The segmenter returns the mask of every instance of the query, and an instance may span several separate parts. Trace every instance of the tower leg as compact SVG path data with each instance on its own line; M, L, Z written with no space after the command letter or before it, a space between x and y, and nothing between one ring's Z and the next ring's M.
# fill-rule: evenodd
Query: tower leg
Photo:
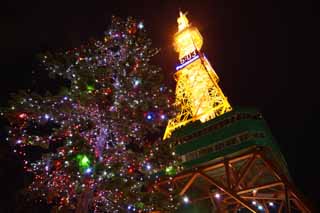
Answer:
M288 188L286 184L284 185L285 191L285 201L286 209L286 213L291 213L291 208L289 195L288 190Z

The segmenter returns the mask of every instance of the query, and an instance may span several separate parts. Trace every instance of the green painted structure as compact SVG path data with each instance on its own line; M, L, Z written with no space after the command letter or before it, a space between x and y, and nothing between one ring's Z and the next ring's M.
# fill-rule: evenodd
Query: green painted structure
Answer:
M189 124L173 132L170 141L176 144L176 152L181 158L184 166L187 171L197 167L212 164L226 157L231 158L247 151L253 148L262 147L269 150L267 153L267 157L276 161L281 168L279 168L283 175L289 177L287 166L283 156L280 151L278 146L270 131L266 122L259 111L253 108L237 108L233 110L205 123L198 121ZM188 205L182 206L178 212L182 212L203 213L210 212L210 200L205 200L193 205ZM187 192L190 193L197 193L195 192Z

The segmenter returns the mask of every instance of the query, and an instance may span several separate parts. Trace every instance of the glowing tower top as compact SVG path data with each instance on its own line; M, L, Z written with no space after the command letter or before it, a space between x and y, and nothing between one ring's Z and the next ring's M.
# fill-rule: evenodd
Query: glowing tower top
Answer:
M178 108L178 112L175 118L169 120L164 136L164 139L169 138L174 130L190 122L198 120L205 122L231 110L231 107L218 84L219 79L209 62L200 50L203 44L203 39L198 29L190 24L185 13L180 12L180 16L177 20L178 24L178 31L174 36L174 48L177 53L178 51L180 64L176 67L175 80L177 81L175 106Z
M200 50L203 44L203 39L200 33L197 28L191 26L186 16L187 15L180 12L180 16L177 20L178 24L178 31L175 35L174 41L174 45L175 51L179 53L179 59L180 59L189 54L195 50Z

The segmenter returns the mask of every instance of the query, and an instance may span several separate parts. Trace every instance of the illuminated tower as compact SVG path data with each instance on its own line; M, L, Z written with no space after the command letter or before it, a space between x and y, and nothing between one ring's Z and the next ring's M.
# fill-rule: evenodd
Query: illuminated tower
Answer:
M176 67L175 80L177 81L176 92L176 98L175 105L179 108L179 112L174 119L169 120L164 136L164 139L169 138L172 132L176 129L192 121L201 120L199 121L204 122L221 115L231 110L231 107L218 84L219 79L217 75L204 54L200 52L203 43L203 39L198 29L190 24L185 14L180 11L180 16L177 21L178 23L178 31L174 37L174 49L178 52L180 64Z
M175 118L169 121L164 137L168 144L174 144L176 150L174 154L179 156L183 164L184 170L176 175L158 182L155 188L165 193L175 190L179 192L181 199L185 204L180 206L177 212L189 213L236 212L276 212L280 213L287 212L293 213L298 212L312 212L301 198L301 194L297 191L289 174L285 160L267 125L260 112L255 109L247 108L231 108L226 98L217 84L218 77L205 57L200 51L203 41L198 29L190 25L185 15L181 13L178 19L178 31L175 35L174 44L175 49L179 54L180 64L177 68L175 78L177 82L175 103L180 111Z

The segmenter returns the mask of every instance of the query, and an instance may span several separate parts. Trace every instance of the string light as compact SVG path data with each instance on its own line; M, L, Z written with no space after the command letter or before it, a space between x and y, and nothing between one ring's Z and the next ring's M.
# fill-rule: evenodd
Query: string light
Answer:
M21 113L20 115L19 113L19 118L23 119L27 117L27 114L25 113Z
M143 29L144 27L144 26L143 22L139 22L138 27L139 29Z
M154 113L152 112L148 112L146 116L146 118L148 121L152 121L154 118Z
M133 206L132 205L128 205L127 209L129 210L133 209Z
M86 169L85 172L87 174L93 173L92 172L92 167L91 169L90 167Z
M150 164L147 164L146 167L147 170L151 170L151 168L152 168Z
M183 202L187 204L188 202L189 204L189 198L186 196L183 197Z
M48 114L45 114L44 117L47 121L50 117Z
M216 199L220 199L221 195L219 193L215 193L215 195L214 195Z
M105 209L115 212L126 206L132 211L142 211L146 209L166 208L170 211L176 207L175 202L182 201L176 197L164 198L156 201L142 198L140 192L160 179L159 173L163 172L171 176L175 175L178 162L175 156L173 147L168 148L161 140L162 133L161 129L165 128L167 116L172 113L168 106L173 94L171 90L166 89L163 85L160 69L150 64L151 59L158 51L152 47L150 42L143 30L144 26L143 22L137 22L131 18L125 21L115 18L112 23L103 40L94 41L80 47L60 53L54 53L43 57L43 67L49 71L50 75L63 77L70 84L62 93L54 96L38 96L28 95L12 105L4 116L12 122L7 140L15 145L14 151L22 157L26 158L26 147L32 146L47 150L38 161L32 162L25 159L23 168L34 175L33 181L28 187L28 193L60 201L60 209L63 205L69 207L77 205L76 201L87 191L94 191L92 199L92 206L95 212L101 212ZM162 193L153 190L154 197ZM113 183L118 183L119 188L115 189Z

